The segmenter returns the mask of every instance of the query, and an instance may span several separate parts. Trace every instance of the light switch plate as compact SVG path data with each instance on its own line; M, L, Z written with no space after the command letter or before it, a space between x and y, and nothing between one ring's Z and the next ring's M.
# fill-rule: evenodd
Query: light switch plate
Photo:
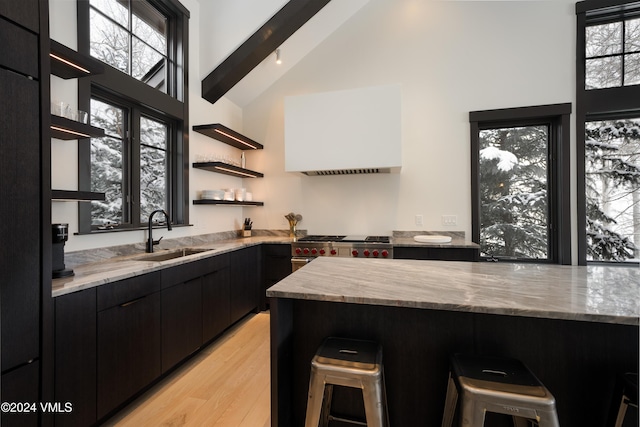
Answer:
M447 226L456 226L457 224L457 216L455 215L442 215L442 225Z

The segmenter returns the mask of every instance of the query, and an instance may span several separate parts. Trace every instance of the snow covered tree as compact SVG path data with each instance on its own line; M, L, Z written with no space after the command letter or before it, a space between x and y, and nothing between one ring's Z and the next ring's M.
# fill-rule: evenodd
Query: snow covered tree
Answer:
M547 126L527 126L482 130L480 134L480 213L481 229L480 242L482 254L487 256L543 259L548 256L548 235L547 168L548 130Z
M622 261L638 257L638 241L634 242L631 236L640 236L640 119L624 120L595 121L587 123L585 139L585 163L587 259L603 261Z

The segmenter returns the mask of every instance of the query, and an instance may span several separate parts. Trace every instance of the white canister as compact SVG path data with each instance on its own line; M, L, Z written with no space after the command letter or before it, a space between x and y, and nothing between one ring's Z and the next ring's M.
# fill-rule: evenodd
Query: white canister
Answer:
M238 201L245 201L246 195L246 189L244 188L240 188L235 190L235 200Z
M246 192L245 199L245 201L253 201L253 197L251 192Z
M232 189L224 189L224 199L222 200L229 201L233 201L234 199L234 190Z

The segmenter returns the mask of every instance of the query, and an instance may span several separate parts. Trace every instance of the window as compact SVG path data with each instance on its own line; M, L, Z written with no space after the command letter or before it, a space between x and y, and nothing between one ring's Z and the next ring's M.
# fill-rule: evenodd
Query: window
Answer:
M585 89L595 89L640 84L640 17L590 25L585 28L586 58L586 68Z
M578 247L579 263L583 265L593 262L639 265L640 257L640 16L640 1L588 0L576 4L578 34L576 55L578 59L576 72L577 90L576 127L581 131L576 135L578 162Z
M167 93L167 69L174 66L168 55L168 18L151 4L144 1L105 0L90 0L90 55L135 78L163 92Z
M188 148L187 144L188 102L186 81L188 58L188 11L175 0L84 0L78 2L78 46L80 51L91 55L107 64L104 74L79 80L79 107L90 111L91 124L106 130L103 138L92 138L89 144L79 144L79 185L81 189L106 193L106 201L80 205L80 233L88 233L106 230L138 229L146 226L149 215L154 209L165 209L169 214L173 224L188 224Z
M569 186L567 176L569 170L568 139L568 118L571 111L571 104L545 106L474 112L470 113L472 149L472 174L473 214L472 227L473 241L480 244L481 257L493 260L506 260L529 261L571 264L569 229Z
M106 196L105 202L93 202L91 206L92 227L99 229L111 229L125 225L145 224L152 211L161 208L169 212L170 167L172 149L169 137L173 125L160 118L152 117L150 113L141 111L138 107L118 105L110 100L93 97L91 101L92 123L105 129L105 137L91 139L91 191L104 192ZM139 199L139 203L127 203ZM140 171L138 175L130 171Z
M599 261L636 262L640 260L640 117L624 119L620 118L612 120L592 120L585 123L585 192L586 214L587 261Z

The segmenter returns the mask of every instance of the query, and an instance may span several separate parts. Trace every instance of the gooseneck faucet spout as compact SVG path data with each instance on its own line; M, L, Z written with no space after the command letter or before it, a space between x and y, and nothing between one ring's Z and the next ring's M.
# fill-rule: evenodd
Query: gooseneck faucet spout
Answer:
M149 217L148 222L148 238L146 252L149 253L153 253L153 246L159 244L162 237L156 241L152 239L152 222L153 216L157 213L164 213L165 219L167 226L167 230L170 231L172 230L171 223L169 216L163 209L159 209L152 212Z

